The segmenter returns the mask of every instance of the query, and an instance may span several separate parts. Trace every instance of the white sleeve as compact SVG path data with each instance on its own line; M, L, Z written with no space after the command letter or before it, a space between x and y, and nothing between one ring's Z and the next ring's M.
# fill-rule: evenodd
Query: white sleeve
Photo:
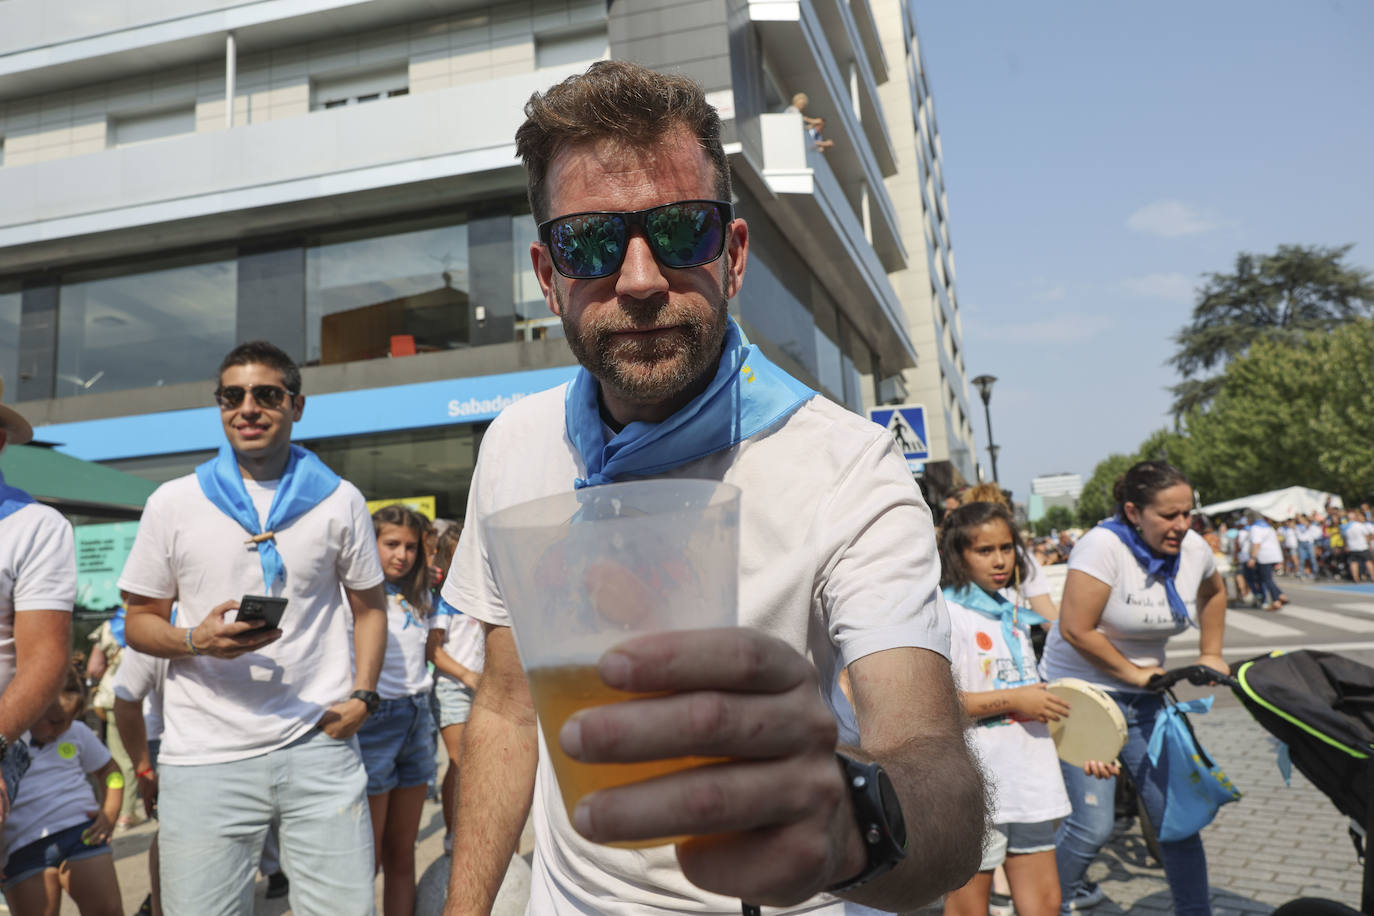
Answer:
M484 526L480 523L491 513L487 506L494 486L487 482L487 464L482 457L488 453L485 447L478 458L470 488L464 525L457 544L450 570L441 589L442 598L456 609L478 620L495 625L511 626L510 616L498 589L482 535ZM485 444L494 441L489 431Z
M343 585L352 590L368 589L384 582L372 521L362 494L352 485L345 482L339 485L347 488L349 523L344 530L345 542L339 556L336 572Z
M940 570L931 513L890 437L878 434L846 473L822 507L816 523L820 538L819 592L831 640L839 648L845 667L865 655L895 647L925 648L950 657L950 620L939 586Z
M79 760L84 771L88 773L92 773L104 766L112 759L111 753L90 728L81 722L74 722L69 733L77 747Z
M1048 579L1043 572L1041 566L1033 555L1023 549L1021 554L1026 566L1027 574L1020 590L1022 597L1028 599L1049 594L1050 588Z
M1070 571L1079 570L1112 587L1117 585L1120 574L1121 551L1117 550L1115 545L1120 543L1115 534L1107 529L1095 527L1080 538L1070 553L1068 567Z
M72 526L61 514L47 506L37 506L41 511L34 511L29 507L19 510L36 517L21 538L27 537L27 544L21 545L17 553L12 596L14 611L44 610L73 611L76 590L76 562Z
M126 646L123 652L122 660L116 673L113 689L116 697L127 701L140 702L148 695L160 689L161 672L157 659Z
M124 591L150 598L177 598L177 582L171 559L172 545L167 516L171 509L165 485L154 492L148 499L139 522L134 542L118 582L118 587Z

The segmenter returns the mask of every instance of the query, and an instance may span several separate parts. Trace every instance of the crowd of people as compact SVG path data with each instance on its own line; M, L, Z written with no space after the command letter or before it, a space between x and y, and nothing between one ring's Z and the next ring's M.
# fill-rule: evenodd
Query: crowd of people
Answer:
M984 913L997 867L1025 916L1086 909L1102 899L1085 874L1110 833L1114 779L1128 769L1152 818L1161 821L1164 778L1145 753L1161 701L1144 686L1163 666L1167 641L1192 626L1201 632L1198 662L1220 671L1226 592L1213 550L1191 527L1192 489L1178 470L1157 461L1135 465L1116 486L1117 513L1074 541L1054 539L1069 565L1061 604L1054 606L1037 554L1025 546L997 487L971 489L938 528L885 430L816 394L769 361L728 314L748 265L748 225L734 217L720 119L695 82L608 60L531 98L516 138L540 235L530 252L537 279L581 367L568 385L524 398L502 412L484 434L463 524L438 528L403 505L369 511L360 491L291 439L308 401L294 360L265 340L237 345L217 367L215 395L225 440L215 457L151 494L119 583L126 605L109 713L132 779L81 720L87 692L69 657L76 570L70 524L0 478L0 819L4 819L4 892L14 914L47 916L65 890L85 916L122 912L109 841L132 791L159 820L146 910L176 916L249 915L259 870L301 915L372 914L379 875L385 916L414 914L417 830L428 785L440 791L450 862L446 916L489 913L529 815L534 823L530 913L757 912L760 905L826 916L907 911L943 897L948 913ZM742 490L738 627L641 635L609 649L596 664L602 683L633 698L584 709L541 740L509 612L483 536L486 518L528 500L629 479L668 476L721 480ZM1128 723L1120 761L1059 762L1046 726L1069 711L1045 683L1069 676L1100 686ZM558 793L548 743L571 759L600 765L691 756L715 762L583 796L569 816ZM1161 845L1176 913L1210 913L1203 843L1197 835ZM24 418L0 404L0 447L32 436ZM1248 546L1266 589L1267 542L1251 525ZM1347 558L1364 550L1353 524L1339 532ZM689 837L675 846L625 847L663 836ZM441 779L435 768L440 739L450 763Z

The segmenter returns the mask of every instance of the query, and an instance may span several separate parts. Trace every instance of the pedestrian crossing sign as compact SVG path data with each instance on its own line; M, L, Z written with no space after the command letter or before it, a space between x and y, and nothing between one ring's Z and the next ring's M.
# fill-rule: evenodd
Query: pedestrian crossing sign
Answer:
M888 430L898 448L909 462L929 460L930 456L926 431L925 410L924 405L899 405L901 406L876 408L870 409L869 416L871 420Z

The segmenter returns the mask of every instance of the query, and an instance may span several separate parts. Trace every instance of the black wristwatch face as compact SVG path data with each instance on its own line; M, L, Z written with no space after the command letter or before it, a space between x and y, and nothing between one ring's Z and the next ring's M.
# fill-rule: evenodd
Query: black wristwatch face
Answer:
M907 833L901 806L891 781L885 771L879 770L877 782L884 815L893 839L897 845L904 849L907 845Z
M369 714L374 713L380 704L380 696L375 691L357 690L351 694L351 698L356 698L362 701L365 705Z

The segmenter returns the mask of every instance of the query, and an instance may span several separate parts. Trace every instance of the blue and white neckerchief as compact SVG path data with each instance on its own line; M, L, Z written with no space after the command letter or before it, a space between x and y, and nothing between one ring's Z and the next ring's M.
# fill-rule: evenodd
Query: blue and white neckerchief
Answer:
M0 520L36 501L34 497L22 489L6 484L2 472L0 472Z
M768 360L754 345L748 343L733 318L728 322L721 359L715 377L703 392L661 423L632 422L608 441L600 410L599 383L585 368L580 368L565 393L565 420L567 433L586 466L586 477L574 480L575 489L615 482L623 478L651 476L730 447L788 417L816 393Z
M1114 533L1129 550L1147 576L1163 583L1168 603L1175 622L1189 625L1193 623L1186 606L1177 589L1175 582L1180 560L1180 553L1164 556L1157 553L1150 548L1135 528L1119 518L1114 517L1100 522L1099 526Z
M972 582L960 588L947 587L942 590L947 600L958 604L983 616L1000 621L1002 634L1021 679L1033 678L1034 668L1026 669L1019 633L1028 633L1031 626L1048 622L1044 617L1028 608L1024 609L999 594L991 594Z
M402 628L404 630L414 626L423 626L423 617L410 601L406 598L401 588L387 580L385 584L385 591L387 595L396 597L405 615L405 621Z

